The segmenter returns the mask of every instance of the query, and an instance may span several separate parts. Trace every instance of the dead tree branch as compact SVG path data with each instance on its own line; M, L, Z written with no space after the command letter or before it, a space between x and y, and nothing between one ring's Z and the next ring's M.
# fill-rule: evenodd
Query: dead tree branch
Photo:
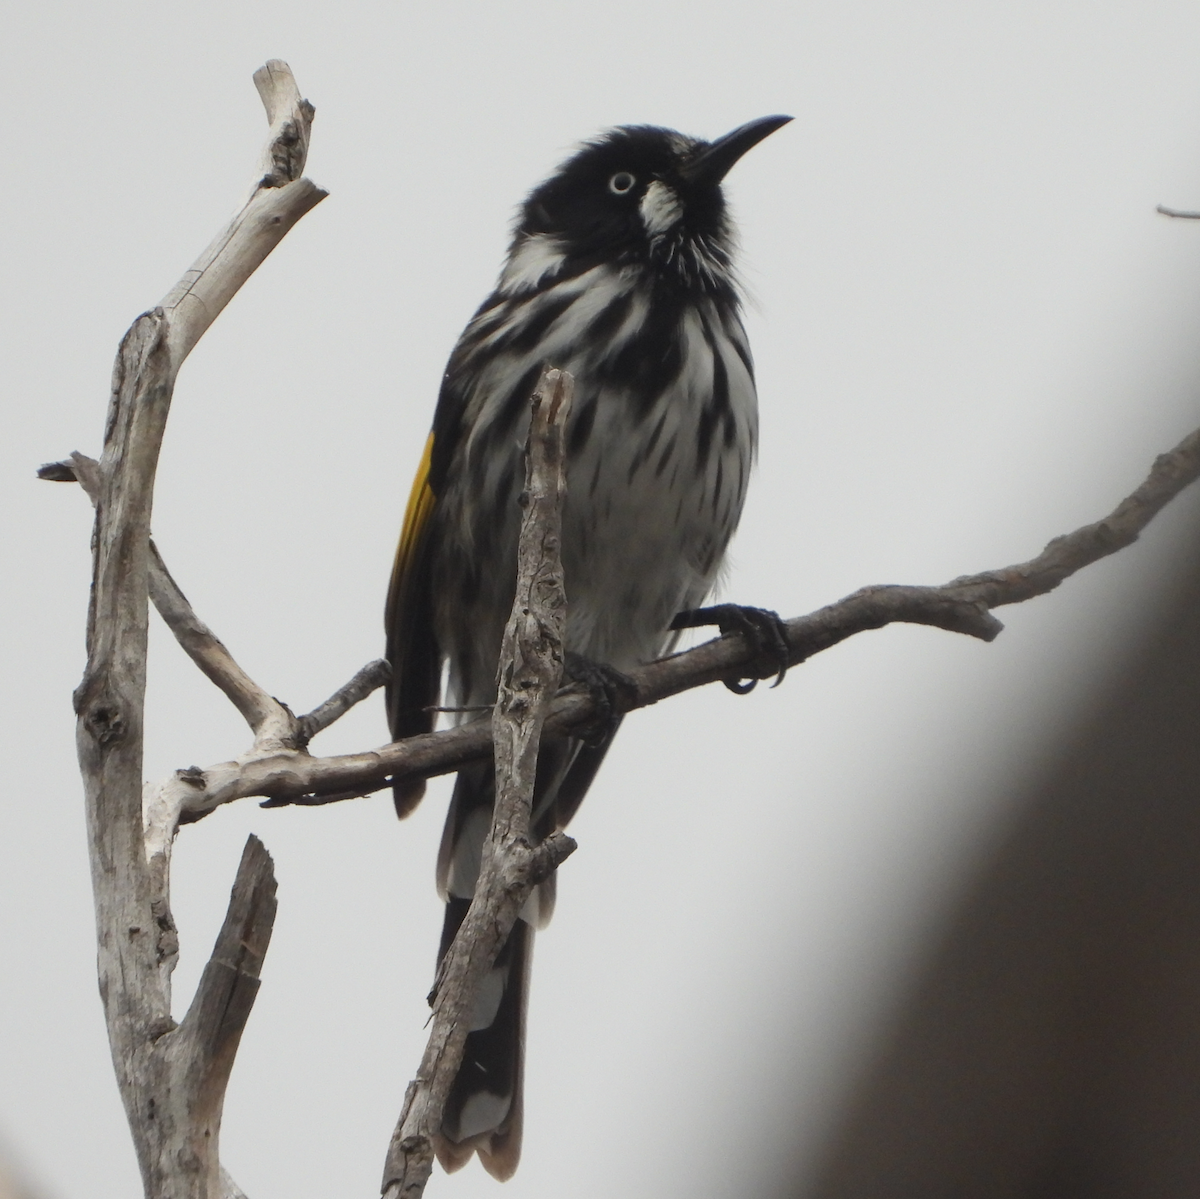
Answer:
M149 545L148 586L150 599L181 646L201 670L231 701L256 734L285 744L294 732L291 713L244 672L221 641L196 614L166 566L152 538ZM94 505L100 501L100 465L94 459L75 451L67 460L42 466L38 477L52 481L78 481Z
M1156 460L1146 480L1105 518L1050 541L1041 554L1026 562L957 579L940 586L879 585L864 588L841 600L786 623L790 665L798 664L856 634L895 623L923 624L991 641L1003 627L991 610L1048 593L1077 571L1133 543L1157 513L1200 475L1200 433L1198 429ZM321 758L284 748L247 756L170 778L158 789L174 819L196 819L224 803L252 796L266 797L270 806L298 803L311 805L370 794L398 776L427 777L448 773L492 753L491 728L486 720L407 739L369 751ZM778 663L759 663L741 635L735 632L629 672L637 691L628 698L628 710L644 707L690 689L731 678L772 677ZM588 695L563 693L553 702L547 720L547 730L561 734L586 723L596 715ZM46 470L62 472L70 465L59 463Z
M114 1063L149 1199L214 1199L231 1189L218 1160L218 1134L226 1080L249 1011L274 917L274 884L269 857L254 838L247 846L222 932L189 1011L178 1027L171 1018L170 975L179 947L169 907L167 868L154 868L148 858L142 811L142 737L146 668L147 599L151 581L164 604L183 597L150 550L150 515L158 456L177 373L201 335L280 240L326 194L301 175L314 109L300 97L288 66L274 60L254 76L272 125L261 171L248 200L159 306L139 317L124 338L116 360L103 451L98 463L72 462L72 471L95 500L94 575L87 634L88 662L76 695L77 743L84 784L98 934L100 983ZM198 622L188 630L194 644L214 638ZM270 725L273 713L255 709L260 726Z
M386 683L391 673L390 665L386 660L378 659L365 666L328 699L315 709L297 720L297 737L301 745L305 745L318 733L334 723L352 707L356 705Z
M537 388L527 446L525 505L518 551L517 587L511 615L503 638L498 671L498 696L490 728L495 739L496 797L492 823L472 904L444 960L435 984L430 1036L415 1079L410 1083L387 1156L381 1190L386 1199L420 1199L431 1173L434 1156L433 1138L441 1124L443 1109L461 1061L479 987L504 944L528 895L575 849L575 841L559 832L535 847L529 843L530 816L541 731L561 677L566 607L559 550L561 508L565 493L564 428L572 397L573 377L563 372L546 368Z

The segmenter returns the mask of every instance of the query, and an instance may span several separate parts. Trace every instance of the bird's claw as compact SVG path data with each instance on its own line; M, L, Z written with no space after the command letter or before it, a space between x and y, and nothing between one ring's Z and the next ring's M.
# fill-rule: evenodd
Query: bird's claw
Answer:
M637 686L629 676L610 666L594 661L569 650L564 656L563 676L577 688L586 690L595 707L595 717L583 729L573 732L588 746L600 746L617 728L623 715L637 699Z
M678 613L670 625L673 630L716 625L722 635L740 632L757 658L770 662L778 668L772 687L782 682L788 670L789 658L785 622L772 610L733 604L722 604ZM755 676L744 679L723 679L725 686L736 694L743 695L753 690L758 680Z

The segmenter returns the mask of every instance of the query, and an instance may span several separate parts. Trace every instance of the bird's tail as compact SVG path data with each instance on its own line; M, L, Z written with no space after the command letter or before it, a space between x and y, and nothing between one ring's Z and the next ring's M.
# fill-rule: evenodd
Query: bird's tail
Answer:
M525 1022L534 932L549 922L555 903L556 878L554 874L534 888L483 985L474 1010L461 1067L452 1087L434 1148L446 1171L458 1170L476 1151L488 1172L502 1181L512 1176L519 1162L522 1130ZM494 799L494 767L488 762L469 765L458 774L439 855L438 886L447 904L438 961L445 955L468 911L480 870L483 847L490 828ZM601 743L586 746L576 739L546 739L541 745L534 791L531 836L537 842L569 822L591 783L616 730L616 722Z
M548 919L554 883L541 884L528 901L480 989L465 1046L463 1060L444 1109L442 1125L434 1143L438 1159L447 1171L458 1170L476 1151L488 1173L503 1181L515 1172L520 1158L523 1103L523 1067L525 1020L534 930ZM459 772L444 832L437 879L446 904L439 960L446 954L467 913L479 873L484 842L490 827L494 796L494 772L490 763L479 763Z
M523 1072L525 1021L534 930L530 924L519 918L485 982L466 1041L463 1060L445 1106L441 1128L434 1138L435 1153L447 1173L463 1167L477 1151L485 1170L501 1181L511 1178L520 1161L523 1117ZM467 901L451 900L447 905L443 952L449 945L469 905Z

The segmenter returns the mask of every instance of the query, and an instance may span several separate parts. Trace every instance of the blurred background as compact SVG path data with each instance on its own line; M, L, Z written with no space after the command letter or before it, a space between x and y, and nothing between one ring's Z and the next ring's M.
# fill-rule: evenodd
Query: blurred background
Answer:
M205 336L180 376L159 474L154 534L181 587L252 675L299 711L312 707L382 649L381 609L395 538L449 348L499 270L513 207L579 139L612 124L650 121L709 138L769 112L798 118L739 164L726 189L739 222L762 409L762 452L723 595L796 615L872 582L932 583L1030 557L1051 537L1104 514L1200 419L1200 226L1155 215L1156 203L1200 208L1200 8L1168 0L971 3L548 3L44 3L9 12L0 58L5 109L2 502L6 793L0 804L0 1134L19 1171L48 1197L136 1195L138 1175L111 1071L95 982L92 915L70 696L82 670L91 513L79 489L36 482L38 463L99 448L113 353L130 321L164 295L246 193L266 126L250 74L270 56L286 58L318 112L307 173L332 193L284 242ZM742 700L713 687L631 717L573 828L581 848L562 873L556 921L538 940L530 1020L525 1159L506 1196L611 1196L613 1168L635 1194L737 1196L757 1177L843 1194L908 1194L838 1165L884 1137L871 1113L912 1096L878 1089L956 937L962 919L1023 831L1063 749L1131 680L1155 622L1167 619L1200 514L1200 493L1177 501L1138 544L1037 601L1001 613L1009 628L993 646L918 627L861 635ZM419 1057L440 918L432 870L448 786L443 780L407 824L396 823L387 795L317 810L262 811L250 801L182 831L173 900L182 940L175 1004L182 1013L215 935L246 833L259 833L278 863L280 917L226 1103L222 1159L249 1196L374 1194L405 1085ZM249 742L237 715L153 621L146 775L231 758ZM369 702L316 741L317 753L357 750L386 741L381 702ZM475 1164L429 1192L459 1199L496 1193Z
M1200 853L1200 530L1193 530L1186 573L1159 619L1149 623L1127 665L1098 692L1085 717L1063 737L1038 781L1022 790L1012 829L978 865L852 1092L853 1098L820 1156L815 1188L811 1160L774 1158L775 1191L824 1199L885 1195L898 1199L1038 1199L1064 1195L1086 1199L1186 1198L1196 1194L1200 1160Z

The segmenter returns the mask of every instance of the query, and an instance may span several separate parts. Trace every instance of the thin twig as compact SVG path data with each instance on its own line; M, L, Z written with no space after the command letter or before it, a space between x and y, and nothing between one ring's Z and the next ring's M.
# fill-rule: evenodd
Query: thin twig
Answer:
M529 823L540 736L545 718L561 677L566 606L559 550L561 508L565 493L564 427L574 383L569 373L546 369L537 388L527 447L526 496L518 554L517 588L500 655L497 702L492 723L496 749L496 797L493 820L471 906L438 972L429 1040L415 1079L409 1085L401 1114L388 1151L381 1191L386 1199L420 1199L430 1175L445 1102L459 1068L479 987L510 933L531 889L547 877L576 847L570 837L557 832L536 848L529 844Z
M1186 219L1200 219L1200 212L1197 212L1172 209L1160 204L1156 208L1157 212L1168 217Z
M392 670L385 659L378 659L363 667L343 686L313 711L296 720L296 735L300 745L306 745L318 733L334 723L349 710L382 686L388 681Z
M294 745L295 719L290 711L261 687L243 670L223 643L197 615L167 568L153 540L150 547L150 596L157 610L181 646L205 675L229 698L255 734L256 742Z

